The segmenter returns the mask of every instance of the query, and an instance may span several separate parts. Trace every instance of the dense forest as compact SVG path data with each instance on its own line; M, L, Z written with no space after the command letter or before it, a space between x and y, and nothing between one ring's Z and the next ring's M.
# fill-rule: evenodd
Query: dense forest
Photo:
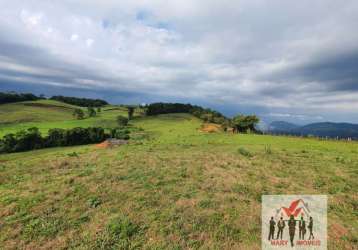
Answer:
M109 104L104 100L98 99L80 98L75 97L57 96L53 96L49 99L59 101L70 104L83 107L100 107Z
M41 99L45 99L43 97L39 97L33 94L29 93L24 93L6 92L0 92L0 104L12 103L17 102L28 101L32 101Z

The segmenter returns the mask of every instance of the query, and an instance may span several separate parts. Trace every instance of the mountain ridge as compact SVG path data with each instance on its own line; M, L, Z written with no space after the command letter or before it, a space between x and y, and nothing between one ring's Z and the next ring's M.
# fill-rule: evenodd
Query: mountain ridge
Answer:
M337 122L324 122L312 123L305 125L300 126L292 123L281 121L275 121L270 123L268 131L270 133L275 134L279 133L280 134L296 135L303 136L315 136L319 137L340 138L347 138L358 139L358 124L349 123L343 122L335 123Z

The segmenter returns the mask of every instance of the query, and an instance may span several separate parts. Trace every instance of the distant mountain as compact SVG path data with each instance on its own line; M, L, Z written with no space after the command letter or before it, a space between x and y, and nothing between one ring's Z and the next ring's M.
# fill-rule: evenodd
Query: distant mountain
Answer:
M329 137L333 137L346 138L350 137L353 138L358 139L358 124L342 123L323 122L321 123L315 123L306 125L294 130L294 132L296 132L302 135L312 135L322 137L328 136Z
M324 137L337 138L335 137L342 138L347 138L358 139L358 124L342 123L325 122L308 124L309 125L300 126L290 123L284 122L278 121L280 122L274 122L270 124L269 128L269 132L275 134L286 134L295 135Z
M299 127L298 125L291 123L283 121L275 121L271 123L270 123L269 127L269 131L280 131L285 132L290 131Z

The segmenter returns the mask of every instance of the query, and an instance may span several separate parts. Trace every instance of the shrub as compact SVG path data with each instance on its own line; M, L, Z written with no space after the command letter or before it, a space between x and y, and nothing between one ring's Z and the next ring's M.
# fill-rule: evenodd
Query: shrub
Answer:
M135 110L135 107L131 106L129 106L127 107L128 111L128 120L130 120L134 117L133 116Z
M80 108L79 110L78 108L74 110L73 115L75 118L76 116L76 119L80 120L84 118L84 113Z
M118 116L117 117L117 122L119 126L127 126L128 124L128 118L125 117L120 115Z
M120 128L114 128L116 129L111 129L110 134L111 134L111 138L127 140L131 137L129 137L130 131L128 129Z
M96 112L94 108L93 107L89 107L87 108L88 116L91 117L95 117L97 113Z
M95 127L91 127L93 128L88 128L89 136L89 141L94 142L100 142L104 140L108 137L105 133L104 129L103 128Z

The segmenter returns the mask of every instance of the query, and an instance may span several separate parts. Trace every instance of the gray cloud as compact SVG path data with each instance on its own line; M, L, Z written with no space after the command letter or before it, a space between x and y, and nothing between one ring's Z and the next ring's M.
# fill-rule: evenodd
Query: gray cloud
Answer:
M305 114L308 120L315 117L326 119L338 119L358 122L358 118L353 117L358 107L358 34L355 30L358 23L358 4L352 0L342 2L337 0L297 1L228 0L176 1L155 0L151 1L119 1L111 0L98 2L93 0L63 1L15 0L2 5L7 7L0 9L0 33L5 35L0 37L0 85L10 87L4 82L29 85L38 84L115 93L127 93L134 101L161 98L165 99L194 101L234 112L233 108L239 111L257 112L265 117L269 114L290 114L291 118Z

